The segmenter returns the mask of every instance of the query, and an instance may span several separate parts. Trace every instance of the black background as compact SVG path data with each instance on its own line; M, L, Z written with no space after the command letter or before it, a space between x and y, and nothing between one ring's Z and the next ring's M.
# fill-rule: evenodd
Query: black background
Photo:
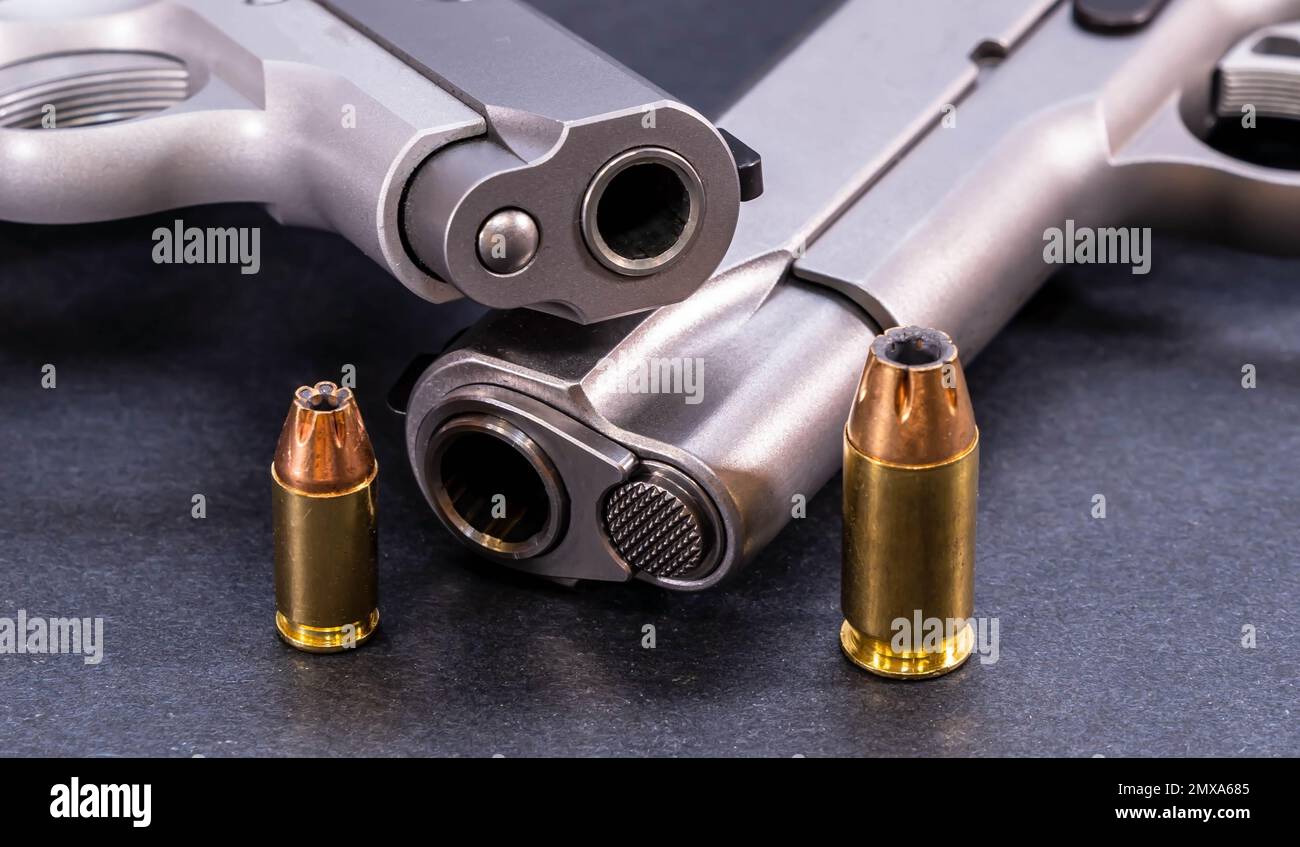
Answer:
M1297 604L1300 600L1300 292L1295 261L1260 258L1155 232L1153 273L1136 277L1123 268L1071 269L1058 275L969 370L983 440L976 614L1000 618L1001 660L923 684L889 683L857 672L838 653L839 480L829 484L740 580L719 591L685 597L634 584L557 589L477 561L449 539L421 500L405 461L401 420L384 410L383 395L411 355L433 350L477 309L421 302L339 237L277 226L257 209L226 206L74 228L0 224L0 615L104 616L106 660L91 668L74 656L0 656L0 754L210 756L302 754L760 754L1297 755ZM288 649L273 634L268 462L294 386L336 375L350 362L381 464L382 631L359 652L318 658ZM540 8L687 101L715 114L826 4L538 1ZM262 273L243 277L234 266L154 266L149 233L179 217L192 226L262 226ZM57 365L58 389L40 388L42 364ZM1258 389L1240 387L1242 364L1257 366ZM207 496L207 519L190 518L192 494ZM1095 493L1108 497L1106 520L1089 516ZM643 625L657 627L658 648L641 649ZM1257 649L1239 645L1244 624L1257 627Z
M349 768L341 780L316 763L300 760L48 759L24 762L0 775L0 814L7 825L26 824L57 831L66 836L117 832L133 838L195 832L247 835L253 821L291 826L297 836L337 842L353 835L373 839L377 826L429 826L429 809L437 809L436 823L479 822L473 811L484 806L483 781L464 778L466 771L499 784L504 766L515 779L529 779L529 790L509 792L510 815L496 815L490 822L494 833L590 830L590 818L576 822L554 815L556 801L572 803L573 787L569 781L549 779L548 762L410 762L392 759L367 761L361 773ZM1001 789L990 792L975 781L936 773L933 763L922 759L892 760L883 790L904 784L913 795L919 787L940 784L939 793L950 806L978 807L981 818L1010 832L1065 821L1074 833L1115 826L1121 831L1147 827L1177 834L1191 828L1221 836L1254 825L1276 828L1287 820L1290 783L1283 774L1284 762L1175 759L1025 760L994 765ZM838 774L795 762L762 764L747 786L745 813L727 816L724 827L733 836L806 817L805 805L790 803L791 788L815 788L820 808L833 809L861 803L861 785L836 778ZM129 818L50 817L52 786L68 786L75 775L80 785L150 785L151 822L148 828L133 828ZM624 806L629 782L645 778L649 767L675 768L674 763L606 763L613 779L583 782L581 799L588 808ZM287 812L306 772L316 774L310 785L318 792L332 791L337 802L310 804L305 813ZM671 838L681 821L672 816L639 814L638 833ZM915 816L893 813L871 823L876 837L893 825L902 833L915 831ZM1201 821L1176 816L1192 810L1228 810L1224 817ZM701 772L725 780L728 763L703 763ZM721 817L702 817L696 827L723 829ZM1161 789L1149 798L1132 793L1133 787ZM1159 818L1167 808L1174 811L1170 819ZM1172 783L1179 793L1166 793Z

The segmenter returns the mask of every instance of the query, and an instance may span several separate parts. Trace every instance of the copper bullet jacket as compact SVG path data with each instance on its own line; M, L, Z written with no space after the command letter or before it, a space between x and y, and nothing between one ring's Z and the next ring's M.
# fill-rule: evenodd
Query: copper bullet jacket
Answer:
M376 484L378 465L352 391L326 381L297 389L281 433L272 467L277 631L289 644L308 652L334 652L361 645L372 635L379 621L378 600Z
M978 432L956 345L942 332L916 326L891 329L874 339L844 434L844 498L841 644L847 656L857 665L880 675L899 678L923 678L948 673L970 656L974 641L972 628L978 456ZM943 636L926 641L915 623L941 621Z

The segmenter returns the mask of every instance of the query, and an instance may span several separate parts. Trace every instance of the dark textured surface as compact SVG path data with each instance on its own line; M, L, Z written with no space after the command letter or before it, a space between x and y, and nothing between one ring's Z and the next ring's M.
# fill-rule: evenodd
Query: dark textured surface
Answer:
M478 563L447 537L422 502L405 463L400 421L383 411L382 396L411 354L436 348L445 330L473 310L422 304L336 236L277 227L253 209L184 210L189 225L262 225L263 272L242 277L231 266L154 267L149 233L174 215L73 229L0 225L0 433L0 614L105 616L106 659L94 668L73 657L0 656L0 754L179 755L382 754L806 754L1178 755L1300 754L1296 681L1300 664L1300 302L1296 261L1259 258L1156 234L1150 277L1109 269L1061 273L968 371L984 440L976 614L1000 618L1001 660L924 684L891 683L864 676L838 654L838 479L824 489L739 582L714 593L675 596L643 585L554 588ZM359 394L381 463L382 629L372 644L354 654L320 657L292 652L273 635L268 463L293 388L306 380L336 376L345 362L357 365ZM741 86L739 76L715 77L707 45L753 56L715 31L715 5L676 3L669 24L644 9L555 1L540 4L665 86L712 109ZM659 41L672 26L703 41L676 50L619 41L629 19ZM57 364L58 388L40 389L40 368ZM1258 389L1240 387L1242 364L1258 367ZM207 496L208 518L190 518L191 495ZM1258 648L1240 646L1242 625L1258 627ZM1095 493L1107 496L1107 518L1089 516ZM641 648L643 626L656 626L657 649ZM679 72L674 55L692 56L692 73Z

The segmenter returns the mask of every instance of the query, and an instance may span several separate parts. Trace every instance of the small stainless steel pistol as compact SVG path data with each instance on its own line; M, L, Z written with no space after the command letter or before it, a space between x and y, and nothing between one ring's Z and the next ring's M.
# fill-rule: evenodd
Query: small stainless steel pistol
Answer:
M404 0L7 0L0 5L0 219L38 223L90 222L203 203L264 203L281 222L337 230L417 294L436 303L463 296L493 307L530 307L585 323L679 302L708 278L731 243L743 189L732 149L747 149L697 114L520 3L508 0L459 3Z

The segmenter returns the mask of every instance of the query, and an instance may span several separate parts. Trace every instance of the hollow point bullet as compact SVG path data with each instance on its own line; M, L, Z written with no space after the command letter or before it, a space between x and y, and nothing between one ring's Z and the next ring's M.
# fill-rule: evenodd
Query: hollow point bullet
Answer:
M361 645L372 635L379 623L378 602L376 484L378 465L352 390L327 382L297 388L279 439L272 468L276 612L277 631L290 645L308 652L335 652Z
M883 676L916 679L940 675L956 669L969 657L974 644L973 599L979 435L956 346L945 332L919 327L897 327L874 339L844 432L844 465L841 647L856 665Z

